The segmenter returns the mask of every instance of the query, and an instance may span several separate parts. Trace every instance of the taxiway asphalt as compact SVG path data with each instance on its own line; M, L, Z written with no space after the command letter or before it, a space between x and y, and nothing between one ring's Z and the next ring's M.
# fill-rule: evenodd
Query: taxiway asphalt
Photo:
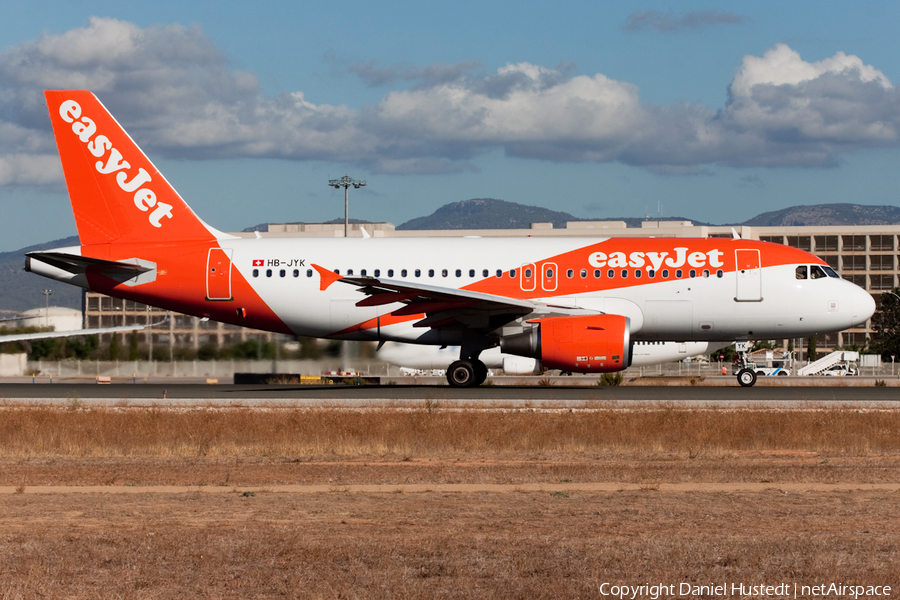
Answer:
M31 404L129 406L327 406L367 407L382 406L420 406L438 402L443 406L474 406L587 408L611 403L624 405L673 403L682 406L801 406L824 404L842 404L900 409L900 390L890 387L766 387L640 386L601 387L527 386L485 386L469 389L459 389L446 386L250 385L217 385L174 383L148 383L99 385L95 383L0 383L0 405L27 405Z

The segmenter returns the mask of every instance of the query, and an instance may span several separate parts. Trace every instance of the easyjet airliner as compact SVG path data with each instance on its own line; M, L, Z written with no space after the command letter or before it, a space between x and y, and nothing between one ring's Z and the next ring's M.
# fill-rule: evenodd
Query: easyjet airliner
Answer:
M460 347L459 356L446 371L451 386L471 386L483 382L488 370L478 356L486 349L499 346L504 353L538 359L542 367L577 372L611 372L627 368L632 361L634 341L723 341L801 337L845 329L865 322L875 311L871 295L841 278L818 257L791 247L740 239L601 238L443 239L242 239L216 230L197 216L92 93L85 91L46 91L46 98L67 184L81 245L27 254L26 270L113 296L228 323L289 334L335 339L388 341ZM755 372L738 374L743 386L755 383Z

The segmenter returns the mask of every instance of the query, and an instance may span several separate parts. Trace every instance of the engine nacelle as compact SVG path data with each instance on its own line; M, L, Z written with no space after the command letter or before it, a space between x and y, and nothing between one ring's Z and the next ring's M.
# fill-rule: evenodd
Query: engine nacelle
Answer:
M552 317L530 321L535 325L530 331L501 338L501 352L540 359L545 368L587 373L597 373L621 371L631 365L632 349L629 318L621 315L597 315Z

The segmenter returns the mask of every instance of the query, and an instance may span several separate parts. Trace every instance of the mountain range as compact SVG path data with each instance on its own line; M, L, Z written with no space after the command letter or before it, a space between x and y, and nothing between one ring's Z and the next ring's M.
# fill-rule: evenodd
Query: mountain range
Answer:
M639 227L644 218L622 217L604 217L600 219L582 219L565 212L489 198L478 198L443 205L430 215L416 218L397 226L399 230L528 229L533 222L553 223L554 228L564 228L568 221L591 220L625 221L628 227ZM52 289L51 305L80 308L82 294L79 288L52 281L23 271L24 256L26 252L51 248L78 245L78 238L74 236L0 254L0 317L7 311L20 311L43 306L42 289ZM761 214L741 223L729 223L724 225L763 226L767 227L812 226L894 225L900 224L900 207L847 204L797 206ZM688 218L671 216L661 219L671 221L691 221L697 225L710 225ZM266 224L249 227L243 231L266 231ZM343 222L342 218L331 222Z
M44 306L45 300L42 289L51 289L49 303L54 306L61 306L80 309L82 301L82 292L81 288L52 280L24 271L25 253L33 251L80 245L77 235L66 238L27 247L12 252L0 253L0 316L13 316L7 311L16 312Z
M900 207L883 205L879 206L874 206L850 204L829 204L825 205L795 206L783 210L763 213L739 225L768 227L791 226L851 226L874 225L891 225L900 223Z

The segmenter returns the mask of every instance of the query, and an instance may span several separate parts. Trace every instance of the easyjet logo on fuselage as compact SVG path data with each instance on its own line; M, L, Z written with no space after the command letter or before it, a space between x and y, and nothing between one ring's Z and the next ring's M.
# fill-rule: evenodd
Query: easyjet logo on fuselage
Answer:
M589 264L596 268L608 267L615 268L623 268L627 267L640 268L657 271L664 267L677 268L687 265L693 268L702 268L707 266L717 268L724 266L724 262L720 259L725 253L717 249L704 252L696 251L690 252L688 247L676 247L672 256L668 251L656 252L646 252L638 251L627 254L623 252L593 252L588 259Z
M93 156L100 159L107 155L105 164L101 159L94 164L98 172L105 175L115 174L116 183L125 193L134 194L133 199L134 205L142 212L149 212L148 220L151 225L157 228L162 227L162 218L172 218L172 206L158 201L155 192L145 185L152 182L150 174L141 166L129 181L131 165L124 159L120 151L115 148L107 136L100 134L95 136L97 129L95 122L87 116L82 116L82 107L74 100L67 100L60 105L59 112L61 118L72 125L72 130Z

